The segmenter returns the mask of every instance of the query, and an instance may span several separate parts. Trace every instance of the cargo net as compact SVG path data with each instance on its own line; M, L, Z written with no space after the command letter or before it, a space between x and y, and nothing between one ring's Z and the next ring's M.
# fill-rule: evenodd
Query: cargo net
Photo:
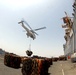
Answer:
M21 70L23 75L49 75L48 70L50 66L50 64L51 64L49 60L45 59L38 59L32 58L34 59L31 58L27 58L29 59L25 59L22 64L23 64L22 69Z
M51 64L52 66L52 59L48 58L40 58L42 59L38 58L30 58L26 57L28 58L24 57L24 58L14 55L10 54L11 53L6 53L4 57L4 64L9 67L17 69L21 68L22 75L49 75L48 70L50 66ZM19 65L23 64L22 65L22 66Z
M9 67L15 68L16 69L20 68L21 59L22 58L18 56L10 53L5 53L4 60L4 65L8 66Z

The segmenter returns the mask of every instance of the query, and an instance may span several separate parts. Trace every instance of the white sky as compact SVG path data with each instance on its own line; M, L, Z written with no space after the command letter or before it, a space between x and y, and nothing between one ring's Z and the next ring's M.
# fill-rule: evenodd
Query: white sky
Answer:
M5 50L9 52L13 52L17 54L22 56L26 55L25 51L29 48L30 40L31 40L31 50L33 51L33 55L46 56L46 57L57 56L64 54L63 49L63 44L65 43L64 36L64 29L62 29L61 24L62 26L63 22L61 19L64 15L65 17L64 11L66 11L71 17L73 12L73 7L72 9L73 0L68 0L70 1L66 0L0 0L0 47ZM38 31L36 32L40 35L35 37L37 38L35 40L29 39L31 38L27 38L26 34L27 33L22 31L24 30L18 23L23 17L29 24L33 29L41 27L46 26L46 29Z

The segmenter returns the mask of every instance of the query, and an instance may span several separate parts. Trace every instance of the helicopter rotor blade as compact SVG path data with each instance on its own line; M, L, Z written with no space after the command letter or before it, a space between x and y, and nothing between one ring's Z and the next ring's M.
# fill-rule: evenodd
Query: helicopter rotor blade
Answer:
M39 35L33 30L31 30L31 32L37 34L35 35Z
M31 31L37 35L38 35L30 26L23 18L22 20L31 30L29 31Z
M21 20L24 22L32 31L32 29L28 23L23 19Z
M42 28L34 29L34 31L35 31L47 28L45 27L40 27Z
M19 22L17 23L19 24L25 22L22 20Z
M35 31L34 33L37 35L38 35Z

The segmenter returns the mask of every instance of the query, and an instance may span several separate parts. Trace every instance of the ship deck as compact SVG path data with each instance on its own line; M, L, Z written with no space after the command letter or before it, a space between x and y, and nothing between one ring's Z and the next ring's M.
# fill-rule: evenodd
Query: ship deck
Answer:
M71 60L66 60L68 61L61 61L53 62L53 65L51 65L48 71L50 74L51 75L76 75L76 63L72 63ZM3 58L0 57L0 75L22 75L21 70L22 69L15 69L8 67L4 65Z

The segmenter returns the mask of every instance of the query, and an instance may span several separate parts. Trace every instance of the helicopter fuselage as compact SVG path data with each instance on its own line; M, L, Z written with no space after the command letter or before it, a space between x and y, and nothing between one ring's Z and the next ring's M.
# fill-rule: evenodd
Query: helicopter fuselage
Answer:
M34 40L36 38L35 34L30 31L26 33L27 37L29 37L29 36Z

